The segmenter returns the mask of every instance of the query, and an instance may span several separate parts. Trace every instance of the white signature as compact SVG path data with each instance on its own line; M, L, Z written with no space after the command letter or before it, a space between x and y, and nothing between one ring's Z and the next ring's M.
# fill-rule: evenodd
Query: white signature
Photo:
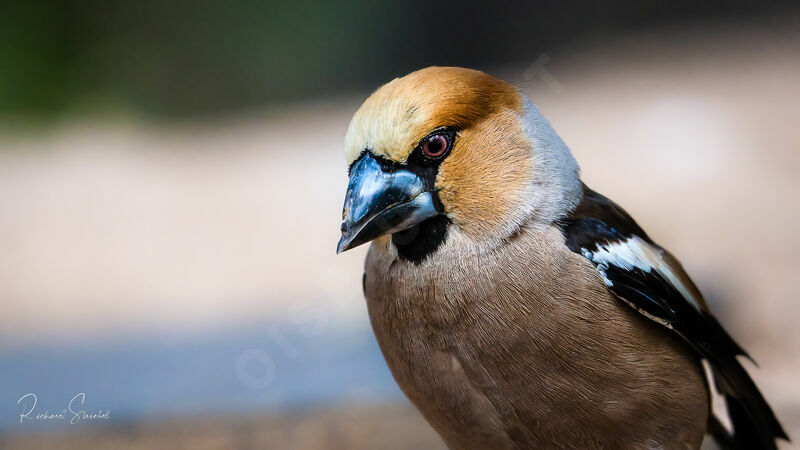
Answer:
M46 410L43 412L34 412L38 402L37 394L31 393L21 396L17 403L24 406L23 412L19 415L21 424L26 420L31 421L41 421L68 422L71 424L76 424L81 421L97 421L110 419L110 410L106 410L88 411L81 409L85 402L86 397L86 393L80 393L74 396L69 402L66 409L53 412ZM31 405L27 409L27 404Z

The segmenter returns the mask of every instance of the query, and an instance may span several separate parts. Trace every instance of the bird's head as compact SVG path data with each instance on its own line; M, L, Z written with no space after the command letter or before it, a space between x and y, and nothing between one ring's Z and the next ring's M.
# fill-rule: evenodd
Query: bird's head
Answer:
M343 210L342 237L336 251L341 252L382 236L392 235L394 244L424 258L445 239L449 229L454 227L467 238L490 245L507 238L523 225L548 224L571 209L580 200L581 190L577 165L566 146L532 102L513 85L476 70L448 67L429 67L391 81L374 92L354 114L345 138L345 147L350 179Z

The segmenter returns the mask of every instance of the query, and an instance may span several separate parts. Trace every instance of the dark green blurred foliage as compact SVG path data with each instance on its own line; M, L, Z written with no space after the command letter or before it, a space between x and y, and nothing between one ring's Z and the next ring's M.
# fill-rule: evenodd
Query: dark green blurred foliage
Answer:
M149 115L181 117L223 112L368 87L425 65L461 65L482 68L498 64L532 62L542 52L569 41L671 20L752 14L775 5L737 0L646 2L619 0L607 2L579 1L512 2L442 1L377 2L364 0L319 2L300 0L286 2L245 0L219 1L109 0L90 2L74 0L0 1L0 117L48 117L83 108L120 108Z

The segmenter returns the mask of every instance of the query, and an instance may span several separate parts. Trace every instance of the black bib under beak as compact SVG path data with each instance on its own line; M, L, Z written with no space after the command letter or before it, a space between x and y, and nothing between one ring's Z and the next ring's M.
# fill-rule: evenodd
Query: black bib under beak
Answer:
M337 247L338 254L384 235L402 231L439 214L435 206L433 188L426 185L425 181L416 174L406 169L394 167L390 170L384 171L378 161L369 153L365 153L350 170L350 179L345 199L343 212L342 235Z

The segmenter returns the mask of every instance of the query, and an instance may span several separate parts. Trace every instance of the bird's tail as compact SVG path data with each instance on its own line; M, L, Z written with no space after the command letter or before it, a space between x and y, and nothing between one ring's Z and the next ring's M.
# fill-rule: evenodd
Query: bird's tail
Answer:
M755 450L759 449L772 450L777 449L776 439L790 440L774 413L744 368L734 355L726 358L713 358L709 361L712 369L713 379L718 391L725 397L728 413L734 431L728 431L716 418L712 418L709 430L722 448L733 450Z

